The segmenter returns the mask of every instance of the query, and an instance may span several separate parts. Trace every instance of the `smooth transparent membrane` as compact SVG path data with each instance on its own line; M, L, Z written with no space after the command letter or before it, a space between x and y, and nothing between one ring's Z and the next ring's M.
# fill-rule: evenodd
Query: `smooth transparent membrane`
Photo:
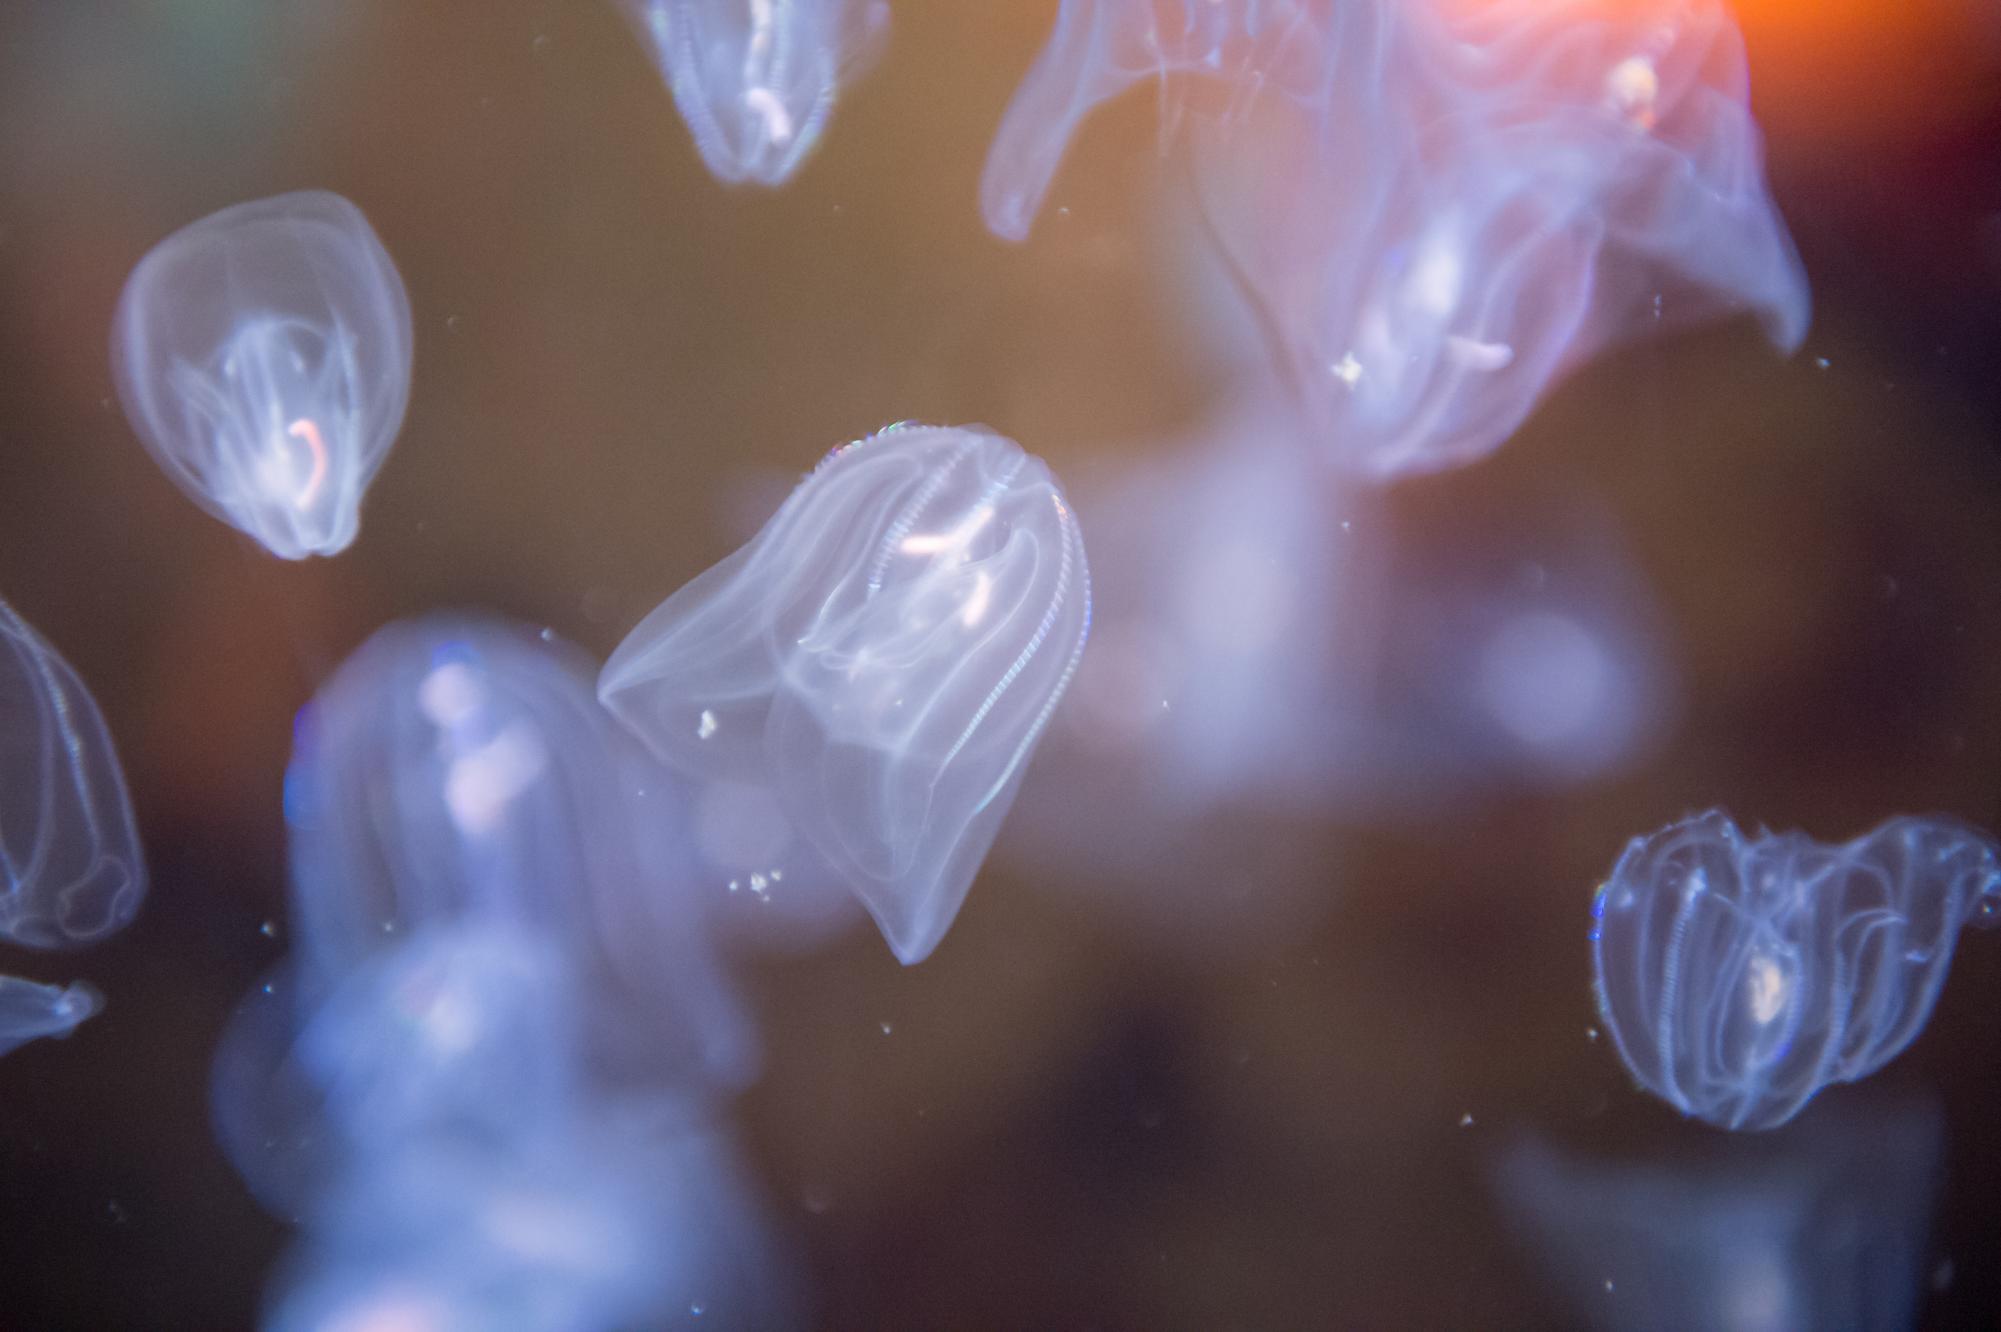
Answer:
M705 165L720 181L776 187L785 184L816 147L844 85L862 76L884 48L890 23L887 0L616 0L658 64Z
M1944 816L1897 817L1849 842L1824 845L1798 832L1744 836L1725 813L1710 810L1631 842L1594 902L1593 961L1599 1006L1624 1061L1636 1080L1683 1112L1727 1129L1768 1129L1789 1121L1823 1086L1865 1078L1903 1050L1926 1024L1944 982L1962 925L1990 928L2001 918L2001 862L1988 835Z
M1007 109L981 187L989 227L1012 240L1025 237L1073 135L1095 107L1145 80L1157 84L1163 135L1186 139L1190 183L1323 448L1342 465L1382 478L1458 465L1492 451L1522 422L1555 375L1615 339L1741 307L1756 312L1775 344L1791 351L1805 335L1809 305L1803 272L1763 182L1761 138L1749 114L1742 42L1721 0L1416 0L1063 0L1052 38Z
M123 775L104 720L74 670L4 600L0 600L0 938L38 950L86 946L123 928L136 913L147 889L144 860ZM102 996L88 985L53 986L0 975L0 1054L38 1037L66 1035L103 1006Z
M669 776L596 704L594 662L549 636L498 621L444 616L385 627L344 662L299 718L284 790L292 875L291 956L239 1010L216 1061L215 1114L222 1141L256 1192L276 1210L290 1211L341 1155L441 1116L465 1118L476 1104L539 1117L545 1096L574 1097L579 1086L645 1092L692 1104L742 1087L756 1071L756 1038L711 952L706 919L689 887L682 804Z
M168 475L204 509L287 560L338 553L355 539L364 492L397 437L408 402L412 365L411 313L404 287L390 257L360 211L345 198L323 191L304 191L236 205L197 221L168 237L145 256L128 279L115 316L112 344L113 374L131 426Z
M1031 753L1080 659L1091 618L1088 571L1076 521L1048 467L1007 439L979 428L901 426L835 451L806 479L751 543L680 590L644 619L615 651L600 678L600 698L664 759L702 778L753 784L771 790L797 831L862 900L898 958L911 964L929 955L949 927L1013 799Z
M1664 1158L1600 1160L1524 1133L1500 1152L1492 1173L1509 1233L1580 1326L1615 1332L1675 1332L1682 1329L1813 1329L1817 1332L1894 1332L1917 1325L1929 1257L1928 1231L1944 1165L1944 1117L1930 1099L1879 1098L1824 1103L1781 1132L1754 1140L1708 1135L1703 1142L1680 1141Z
M15 943L46 950L90 944L123 928L135 915L147 887L144 863L122 771L101 713L71 666L4 601L0 599L0 875L0 934Z

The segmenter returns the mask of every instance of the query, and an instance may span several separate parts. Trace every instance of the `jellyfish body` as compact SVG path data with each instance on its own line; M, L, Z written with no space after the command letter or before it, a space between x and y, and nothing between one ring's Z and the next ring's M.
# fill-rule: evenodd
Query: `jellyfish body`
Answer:
M123 928L136 913L146 892L146 869L123 773L101 712L73 669L10 605L0 599L0 939L36 949L64 949L90 944ZM56 986L0 975L0 1055L39 1037L64 1037L103 1007L103 995L86 983Z
M55 949L86 945L118 931L133 918L146 892L146 871L124 777L104 719L72 667L5 602L0 600L0 936L29 947Z
M0 1056L29 1041L44 1037L63 1038L104 1007L102 995L92 987L80 982L64 987L42 984L11 976L0 975Z
M218 1138L258 1199L305 1230L269 1291L269 1326L544 1327L659 1326L699 1302L728 1327L791 1325L783 1263L709 1116L755 1072L755 1039L715 961L701 906L688 891L676 794L669 775L596 703L594 665L550 634L471 616L439 616L385 627L343 662L300 717L284 791L292 870L292 952L238 1008L216 1054L210 1089Z
M633 1016L591 985L592 972L556 932L498 918L447 917L390 937L313 1008L282 983L259 990L227 1032L215 1090L226 1146L261 1199L304 1229L268 1291L268 1327L656 1327L698 1304L728 1328L794 1326L788 1267L729 1143L699 1112L704 1096L662 1038L659 1082L606 1076L591 1030L629 1025ZM240 1061L261 1043L244 1037L259 1030L296 1034L281 1065L260 1070Z
M786 183L818 144L843 85L860 76L879 54L887 34L889 12L886 0L617 0L660 68L705 165L720 181L776 187Z
M1323 451L1343 467L1381 478L1456 466L1493 450L1522 422L1555 376L1614 340L1667 323L1748 307L1787 351L1803 338L1809 306L1801 266L1763 184L1759 133L1749 114L1742 44L1726 10L1712 0L1613 5L1606 0L1391 3L1386 0L1063 0L1053 38L1009 107L990 154L981 194L990 228L1006 238L1024 238L1074 132L1093 108L1146 78L1160 81L1164 133L1187 139L1192 188Z
M667 1132L640 1107L611 1105L583 1121L559 1121L507 1138L430 1132L391 1143L316 1199L303 1217L305 1234L281 1264L267 1296L263 1326L279 1332L324 1332L328 1329L567 1329L665 1327L688 1323L747 1332L803 1327L787 1249L771 1231L735 1144L721 1132L698 1128Z
M111 360L127 418L160 465L197 504L288 560L337 553L354 541L363 495L396 438L408 403L412 360L411 313L402 281L382 244L360 211L343 197L323 191L304 191L236 205L187 226L148 252L128 279L115 318Z
M1767 1129L1788 1122L1823 1086L1865 1078L1902 1051L1929 1020L1963 924L1991 926L2001 918L2001 864L1991 838L1941 816L1894 818L1851 842L1829 845L1795 832L1745 837L1721 811L1709 811L1632 841L1594 902L1593 957L1598 1007L1628 1069L1642 1085L1686 1114L1728 1129Z
M468 1119L472 1102L540 1120L583 1087L670 1087L690 1104L741 1088L757 1067L756 1038L711 953L704 914L688 887L672 780L595 702L595 664L549 635L478 617L440 616L385 627L346 660L299 718L284 790L292 875L292 955L235 1018L214 1066L215 1116L224 1147L260 1196L288 1209L376 1136L399 1137L438 1118ZM564 1054L528 1070L540 1048Z
M682 1063L701 1080L740 1086L755 1063L753 1038L706 950L699 908L686 888L675 798L668 776L599 707L592 693L595 665L568 645L520 627L475 617L439 616L387 626L351 655L301 716L285 784L298 964L308 1004L366 963L385 942L443 923L461 923L481 932L522 932L559 944L566 967L627 1007L625 1023L597 1025L590 1038L613 1060L623 1043L644 1042L643 1063ZM482 961L514 957L507 950L474 954Z
M770 790L792 827L860 898L905 964L927 957L949 926L1014 797L1031 753L1081 657L1090 616L1089 580L1078 526L1050 470L1012 441L981 429L902 425L836 451L805 480L752 542L669 598L637 626L607 662L599 697L663 758L705 779L737 781Z

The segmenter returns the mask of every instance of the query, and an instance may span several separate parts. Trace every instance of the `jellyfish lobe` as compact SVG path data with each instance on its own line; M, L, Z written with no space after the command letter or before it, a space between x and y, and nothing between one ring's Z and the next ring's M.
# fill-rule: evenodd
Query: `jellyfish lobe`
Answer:
M1089 579L1076 520L1048 468L1010 440L980 429L902 426L836 451L811 474L751 543L677 592L638 625L608 660L598 689L602 700L663 758L703 778L751 783L772 791L790 823L862 900L906 964L927 957L948 928L1010 804L1032 752L1081 655L1089 624Z
M104 719L72 667L5 602L0 600L0 936L27 946L52 950L88 944L122 929L136 913L146 890L146 870L124 777Z
M198 505L288 560L338 553L356 538L362 497L400 430L409 394L412 356L411 314L404 287L391 259L359 209L332 192L304 191L236 205L191 224L161 242L141 260L126 284L114 322L113 370L129 422L163 469Z
M617 0L660 67L706 167L721 181L776 187L786 183L816 147L844 84L862 75L880 52L888 31L887 0Z
M1632 841L1594 902L1593 955L1598 1005L1624 1062L1639 1083L1686 1114L1729 1129L1768 1129L1789 1121L1822 1087L1865 1078L1904 1050L1930 1018L1963 925L1991 926L2001 919L2001 860L1988 836L1945 816L1898 817L1847 843L1823 844L1797 832L1745 836L1722 811L1709 811Z

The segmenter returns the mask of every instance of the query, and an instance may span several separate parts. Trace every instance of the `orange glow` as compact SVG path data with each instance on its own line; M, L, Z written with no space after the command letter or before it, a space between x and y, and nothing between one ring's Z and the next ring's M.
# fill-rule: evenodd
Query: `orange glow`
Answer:
M1492 23L1537 10L1569 15L1579 22L1614 19L1638 29L1655 19L1691 25L1734 17L1747 46L1755 114L1770 138L1811 150L1908 138L1969 121L2001 98L2001 9L1991 0L1425 0L1453 22Z
M313 458L313 470L295 501L296 507L303 510L309 507L317 496L326 478L328 470L328 456L317 425L309 419L301 419L291 424L287 432L289 436L305 440Z
M1877 142L1930 132L1966 119L1994 100L2001 61L2001 13L1980 0L1738 0L1734 7L1750 52L1753 96L1759 118L1773 137L1824 144Z

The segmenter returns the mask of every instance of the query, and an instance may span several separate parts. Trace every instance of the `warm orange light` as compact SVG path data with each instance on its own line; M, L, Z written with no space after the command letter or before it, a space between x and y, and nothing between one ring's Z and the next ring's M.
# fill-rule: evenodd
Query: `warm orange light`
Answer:
M1735 7L1750 52L1753 95L1760 120L1774 138L1796 142L1875 142L1924 133L1964 119L1994 100L2001 77L2001 10L1970 0L1737 0Z
M291 437L303 439L307 444L312 457L312 470L305 485L294 501L300 510L308 508L316 498L327 477L329 465L327 451L316 423L309 419L300 419L291 424L287 432Z
M1927 134L1979 115L2001 98L2001 9L1990 0L1411 0L1430 5L1450 22L1480 29L1530 12L1581 24L1612 23L1640 32L1653 23L1692 30L1734 17L1747 45L1754 106L1760 124L1783 150L1874 143Z

